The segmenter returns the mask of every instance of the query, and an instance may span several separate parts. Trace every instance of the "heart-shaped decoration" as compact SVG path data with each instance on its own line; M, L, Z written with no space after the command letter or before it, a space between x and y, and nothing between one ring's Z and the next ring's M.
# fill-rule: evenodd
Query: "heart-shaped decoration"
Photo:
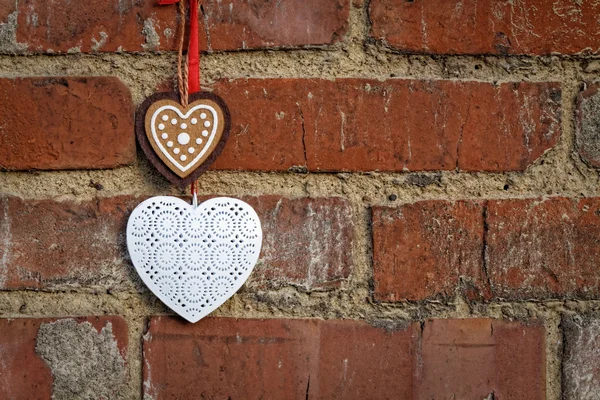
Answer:
M262 241L262 231L259 218L251 206L240 200L224 197L210 199L195 207L178 198L158 195L139 204L129 218L127 228L127 247L134 266L145 284L162 302L190 322L196 322L216 309L234 294L247 280L259 258Z
M211 93L200 92L190 95L188 106L184 108L178 103L176 95L168 93L157 94L150 97L143 103L138 112L136 123L137 136L142 148L150 160L159 171L172 182L183 188L197 179L198 175L208 167L222 150L227 139L230 127L229 112L224 102L217 96Z

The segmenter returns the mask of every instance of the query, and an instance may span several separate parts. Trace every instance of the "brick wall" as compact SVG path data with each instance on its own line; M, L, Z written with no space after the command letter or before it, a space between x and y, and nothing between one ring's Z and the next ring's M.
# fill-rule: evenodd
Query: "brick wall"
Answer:
M230 195L253 204L262 220L265 238L259 263L245 286L210 317L194 325L186 324L145 289L127 257L124 240L126 220L136 204L151 195L187 196L158 175L136 146L132 120L137 106L152 92L174 88L177 7L158 7L154 1L91 0L77 5L66 0L0 0L0 391L6 398L213 399L293 398L512 399L595 399L600 397L600 123L600 5L590 1L521 1L287 0L281 1L201 0L202 86L224 98L232 111L232 136L218 160L199 180L201 196Z

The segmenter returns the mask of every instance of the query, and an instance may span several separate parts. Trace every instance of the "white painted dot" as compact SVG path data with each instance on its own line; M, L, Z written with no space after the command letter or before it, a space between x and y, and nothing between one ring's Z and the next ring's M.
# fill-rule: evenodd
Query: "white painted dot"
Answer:
M202 131L202 135L206 137L207 135L208 137L209 132L207 130L203 130L205 131Z
M170 147L174 146L173 145L173 143L174 142L171 141L167 142L167 146Z
M201 113L200 117L202 118L200 119L206 119L207 115L205 113Z
M168 138L168 134L166 133L164 133L161 135L162 139L167 139Z
M197 145L198 143L198 145L202 143L202 139L201 138L197 138L195 141Z
M165 125L161 123L161 124L158 125L159 130L163 130L165 129Z
M183 123L180 125L181 129L186 129L187 128L187 124L185 123Z
M181 155L180 158L181 161L185 161L187 158L187 156L185 155Z
M172 125L176 125L177 123L177 119L173 118L171 121L171 123Z
M197 124L198 120L196 118L192 118L191 121L192 124L195 125Z
M204 124L204 126L208 128L208 126L209 128L211 124L210 121L205 121Z
M169 117L167 115L163 115L162 118L163 121L167 121Z
M174 148L173 151L175 154L179 154L180 153L180 149L178 148Z
M189 147L188 150L189 153L192 154L195 152L195 148L191 147Z
M177 138L179 144L184 145L188 144L190 142L190 138L189 134L185 133L180 133Z

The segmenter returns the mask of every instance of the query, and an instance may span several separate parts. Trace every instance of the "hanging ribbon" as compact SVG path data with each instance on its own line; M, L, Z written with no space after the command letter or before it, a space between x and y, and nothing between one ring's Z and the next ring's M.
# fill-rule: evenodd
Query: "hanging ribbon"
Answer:
M158 5L169 5L179 3L180 22L179 37L178 68L178 87L180 95L180 101L183 106L187 108L189 94L200 91L199 29L198 22L198 6L199 0L190 0L189 15L190 25L187 55L185 57L185 66L184 61L183 48L185 35L186 19L186 13L185 0L158 0ZM194 180L191 185L191 192L195 200L197 191L196 184Z
M188 47L188 57L190 73L189 78L189 90L191 94L200 91L200 80L199 49L199 37L198 14L198 4L199 0L191 0L190 5L190 37Z

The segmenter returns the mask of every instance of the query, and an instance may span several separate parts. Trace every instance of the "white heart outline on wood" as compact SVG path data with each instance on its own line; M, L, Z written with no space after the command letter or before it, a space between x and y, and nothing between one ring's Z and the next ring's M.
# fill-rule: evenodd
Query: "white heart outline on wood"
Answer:
M163 106L156 110L151 119L151 131L153 139L160 149L162 153L166 156L171 163L177 167L180 171L185 172L193 166L200 160L210 147L216 134L218 127L218 116L216 110L211 106L203 104L199 104L188 111L185 115L181 113L179 109L171 105ZM213 128L206 143L201 152L184 167L176 159L172 157L162 144L158 138L158 135L156 131L156 120L160 112L167 110L174 110L185 122L190 117L192 113L200 109L204 109L210 111L213 117Z
M189 322L194 323L212 312L234 295L247 280L258 261L262 244L262 229L259 217L251 206L241 200L225 197L209 199L196 207L176 197L158 196L145 200L136 207L129 218L127 226L127 247L134 267L145 284L162 302ZM235 265L235 261L231 262L230 268L223 270L217 264L210 264L208 270L201 268L194 270L184 266L185 262L209 263L207 253L199 254L198 248L215 253L215 249L223 246L233 250L236 256L235 260L242 261L245 265ZM212 212L214 221L223 209L224 203L226 208L234 208L245 220L241 222L234 219L234 225L219 224L219 228L231 230L231 234L209 231L208 224L202 219ZM196 284L215 289L223 279L232 285L220 290L218 296L212 295L213 302L207 302L203 305L206 294L200 299L200 305L189 304L197 293L188 293L187 300L185 289L188 281L193 279ZM174 264L172 259L163 260L160 255L160 247L173 249L171 245L176 243L179 248ZM189 223L182 228L180 223L173 227L170 218L175 218L182 222L187 219ZM246 258L241 258L245 253L243 248L251 248ZM179 288L174 294L166 289ZM159 259L170 266L159 265ZM219 263L223 254L227 257L227 253L219 253ZM204 230L202 235L198 234L199 230ZM173 284L165 289L165 284ZM194 247L198 249L185 252ZM162 226L158 222L168 223ZM162 282L162 288L157 282Z

